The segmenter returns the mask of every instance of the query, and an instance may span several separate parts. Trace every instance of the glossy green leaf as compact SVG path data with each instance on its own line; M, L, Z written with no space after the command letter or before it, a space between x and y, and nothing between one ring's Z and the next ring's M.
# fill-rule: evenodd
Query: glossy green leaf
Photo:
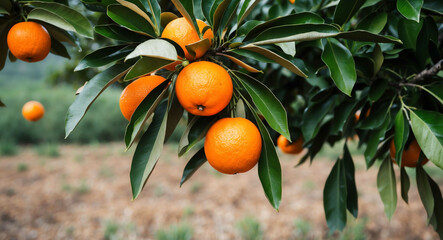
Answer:
M184 111L183 107L181 105L178 100L176 96L175 91L171 91L169 98L168 115L166 130L166 135L165 140L166 142L173 133L180 121L183 115Z
M410 20L415 20L413 21L419 22L421 8L422 8L424 0L397 0L397 10L406 18Z
M398 165L401 166L401 164L402 154L407 141L409 137L409 123L406 117L404 117L404 112L401 110L399 110L395 118L394 125L395 129L394 136L394 143L396 151L396 153L395 158Z
M127 81L146 75L163 68L168 65L174 62L174 61L159 58L155 57L145 56L147 57L143 57L134 64L126 75L124 79L126 81Z
M443 2L439 0L426 0L423 5L423 9L425 9L434 13L441 15L443 15Z
M268 29L264 31L256 37L253 44L256 45L265 45L269 44L286 42L303 41L310 41L318 39L337 36L339 30L334 26L326 24L297 24L293 25L286 25L273 27Z
M387 216L390 221L396 209L397 203L397 199L396 180L392 162L389 157L382 161L377 177L377 187L381 198L384 205L384 209Z
M349 40L366 42L385 43L395 43L402 44L402 41L396 38L391 36L387 36L379 35L363 30L353 30L355 31L342 32L336 35L336 37L345 39Z
M335 97L331 97L324 102L315 103L315 104L308 106L303 115L303 122L301 128L305 141L309 141L315 136L316 136L320 128L320 124L329 111L334 107L335 101Z
M361 129L367 129L367 130L371 129L375 129L382 125L385 120L387 115L388 115L390 106L390 103L386 101L379 101L372 104L378 107L374 108L376 109L371 109L371 111L368 117L363 119L358 123L357 127Z
M189 160L184 169L182 177L180 183L180 188L183 184L183 183L187 181L203 164L207 162L206 156L205 155L204 148L202 148Z
M94 51L85 56L78 64L74 70L75 71L79 71L83 70L87 68L104 66L111 63L122 59L126 57L130 53L134 50L134 47L125 45L117 45L115 46L111 46L102 48Z
M7 36L10 28L12 26L10 22L9 22L2 25L0 25L0 70L2 70L4 68L5 64L8 54Z
M411 126L416 139L420 147L428 159L436 165L442 169L443 169L443 121L440 120L443 119L443 115L442 113L424 110L415 110L410 112Z
M336 230L343 230L346 224L347 214L347 188L345 168L343 161L344 160L338 159L334 165L326 181L323 192L323 201L327 224L331 233Z
M107 10L107 15L115 22L132 31L148 36L152 38L156 35L155 31L151 25L146 21L146 19L139 15L134 13L132 10L121 5L110 5Z
M248 45L240 47L240 49L248 50L253 52L258 53L275 62L286 68L292 72L302 77L307 77L307 75L300 70L297 66L288 60L277 54L265 48L260 47L252 44L248 44Z
M240 25L244 20L254 9L260 2L260 0L245 0L243 3L243 4L237 17L237 25Z
M314 13L308 12L304 12L300 13L297 13L286 16L279 17L265 22L258 25L251 29L243 41L248 41L253 39L263 32L271 28L281 26L287 25L306 24L321 24L325 21L319 16Z
M354 115L352 114L355 110L354 109L358 102L354 101L348 101L344 100L340 105L337 105L336 109L338 109L334 111L334 117L332 121L331 132L331 134L338 134L339 132L343 132L344 127L347 121Z
M258 70L242 61L235 57L230 55L219 53L216 54L225 57L229 59L236 64L250 72L254 73L258 73L263 71Z
M340 1L337 6L334 13L334 23L337 23L338 25L342 25L348 22L358 11L361 7L366 1L367 0L340 0Z
M75 31L75 27L63 18L51 12L44 9L33 9L28 15L28 19L33 20L37 20L52 24L53 25L59 28L63 29L67 31Z
M155 32L155 36L160 36L160 30L153 22L151 18L152 14L148 11L149 7L150 6L145 6L150 0L145 1L133 0L115 0L123 6L129 9L133 12L140 16L146 21L147 21L154 31Z
M51 38L51 48L50 52L55 55L63 57L68 59L72 59L71 58L65 46L57 40L53 38Z
M269 88L265 85L256 79L246 74L239 72L235 72L235 75L240 81L252 99L254 104L263 115L270 127L284 136L288 139L291 139L288 124L287 114L285 109L279 100L275 96Z
M365 30L369 32L371 32L377 34L381 32L385 26L387 22L388 14L385 12L374 12L367 16L357 25L357 29Z
M225 33L224 32L234 18L237 11L237 9L240 3L240 0L228 0L229 2L228 6L223 10L223 14L221 16L218 24L216 24L217 22L215 18L214 20L213 32L218 32L218 35L221 36ZM214 16L218 13L218 9L217 9ZM222 5L223 4L219 5L222 6Z
M154 25L158 33L158 36L160 36L161 22L161 13L162 13L160 5L158 1L156 0L150 0L144 1L145 0L141 1L145 6L145 8L149 9L150 13L152 14L152 18L154 23Z
M185 17L188 22L194 27L194 29L200 37L200 39L202 39L202 35L198 26L197 23L194 13L194 11L193 0L171 0L172 2L183 17Z
M372 54L372 58L374 61L374 76L378 73L381 68L382 65L384 61L383 53L380 47L380 45L376 44L374 50Z
M94 27L95 32L105 37L116 40L120 41L129 42L142 42L147 40L147 36L135 33L135 32L129 30L118 25L113 24L110 24L106 25L98 25Z
M331 77L338 88L344 93L350 97L354 85L356 81L356 73L355 64L354 60L350 51L338 41L334 39L326 39L324 50L321 57L323 61L328 67Z
M371 84L369 93L368 97L370 101L374 102L379 100L383 95L388 88L388 81L385 79L380 79L376 80Z
M65 137L66 139L78 124L91 105L102 92L108 87L123 77L129 69L129 64L117 64L98 74L89 81L84 87L80 94L76 98L69 108L67 114L66 118L65 131Z
M161 39L150 39L138 45L125 59L125 61L129 59L134 58L141 56L145 56L154 57L162 59L174 61L177 60L177 52L175 46L169 42L165 40Z
M133 199L137 198L156 165L157 162L163 149L165 135L167 114L167 101L163 101L156 109L154 115L153 120L146 132L143 135L140 140L134 153L131 166L130 175Z
M409 177L404 167L402 167L400 171L401 190L401 195L403 199L407 204L408 202L408 194L410 187L410 182Z
M275 147L271 137L266 127L255 111L250 104L246 102L253 115L256 122L260 131L262 138L262 150L258 164L258 174L263 188L266 196L270 203L274 208L278 210L280 205L282 194L282 178L281 167Z
M93 32L92 27L90 23L87 18L77 11L62 4L57 3L43 2L29 2L34 6L39 9L43 9L52 13L63 19L71 25L75 30L79 34L85 37L93 39Z
M346 178L347 200L346 206L350 213L356 218L357 218L358 214L358 194L355 181L355 169L352 157L349 151L347 144L345 144L343 158L343 162Z
M437 85L433 85L426 88L428 93L429 93L435 98L443 105L443 84L435 84Z
M428 179L429 179L427 174L421 165L416 166L416 175L417 187L420 197L420 198L427 213L428 217L428 223L431 218L434 212L434 200L432 191L431 186Z
M173 20L177 19L178 17L178 16L171 12L164 12L162 13L161 14L161 25L164 29L167 25L167 24Z
M224 0L204 0L201 2L201 6L203 14L208 22L212 27L213 21L213 11L211 14L211 11L214 7L214 12L216 7L217 6Z
M45 27L49 34L50 34L51 38L53 38L59 41L60 42L64 42L68 43L73 46L80 47L80 45L77 38L71 33L68 32L60 28L56 27L51 24L49 24L44 22L40 23Z
M398 35L401 40L402 41L405 48L416 49L416 45L417 39L423 24L423 22L418 23L414 21L405 19L401 19L398 24Z
M376 129L375 131L371 133L368 139L366 148L364 152L364 154L366 162L367 170L371 167L374 162L377 153L377 147L378 147L381 140L385 134L390 123L390 115L387 115L384 120L381 126L377 128Z
M186 129L183 134L179 142L179 151L178 156L180 157L186 154L198 143L205 137L207 132L212 125L216 120L214 116L206 117L194 116L188 124Z
M150 92L143 100L138 106L134 112L126 128L125 135L124 140L125 138L126 149L129 149L132 145L143 133L144 128L150 117L154 112L157 107L163 99L167 91L167 87L170 81L165 81L159 85Z
M441 239L443 236L443 201L441 191L439 186L433 179L428 176L428 180L433 194L434 204L434 212L432 218L430 219L430 223L434 228L435 230L439 235Z

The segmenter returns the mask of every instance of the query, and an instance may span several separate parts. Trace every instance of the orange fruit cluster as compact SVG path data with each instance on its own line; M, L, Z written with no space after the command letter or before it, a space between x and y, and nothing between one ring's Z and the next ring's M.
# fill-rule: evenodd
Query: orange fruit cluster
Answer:
M416 140L414 139L404 150L402 154L401 163L401 167L409 167L414 168L417 166L421 150L421 149ZM396 163L395 159L396 151L395 147L394 140L391 140L390 147L390 155L393 162ZM424 158L421 163L423 165L427 163L429 159L425 158Z
M34 101L30 101L26 103L25 103L22 109L22 114L23 116L26 120L34 122L40 120L44 115L45 111L44 107L40 102Z
M19 59L23 61L30 62L37 62L43 60L49 54L51 47L51 38L49 34L45 28L41 25L37 23L33 22L21 22L14 25L9 31L7 37L7 44L9 49L14 56Z

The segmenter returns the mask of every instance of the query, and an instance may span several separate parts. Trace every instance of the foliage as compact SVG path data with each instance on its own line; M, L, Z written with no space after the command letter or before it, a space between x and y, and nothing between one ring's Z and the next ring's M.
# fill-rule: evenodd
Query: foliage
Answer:
M360 147L364 148L366 167L379 166L377 185L388 216L393 216L397 202L396 182L400 181L402 199L407 200L410 179L401 164L401 155L412 140L416 139L426 157L439 168L443 168L443 127L441 120L443 110L442 73L443 6L440 0L299 0L293 5L284 0L253 1L249 0L172 0L177 11L172 12L169 1L110 0L106 1L82 0L86 8L97 13L102 21L93 29L112 43L90 53L78 63L76 70L95 68L106 69L93 77L84 87L68 111L65 132L69 135L103 91L117 81L125 84L138 77L154 73L164 76L171 84L163 91L163 85L146 97L127 126L125 139L126 147L136 146L130 176L134 199L138 196L155 167L164 145L182 117L188 120L188 125L182 136L185 152L199 145L212 121L210 117L197 117L184 113L175 96L174 87L175 79L184 65L180 63L174 72L162 69L167 65L178 60L185 64L182 48L170 41L160 38L163 27L178 15L184 16L200 35L195 19L206 20L215 36L210 49L200 60L212 61L226 68L231 75L235 89L231 104L215 117L242 116L252 120L259 128L262 136L263 148L258 167L258 174L266 196L274 208L280 208L282 182L281 169L274 145L276 138L281 134L292 140L303 137L307 151L299 163L312 162L323 147L344 142L342 153L332 169L324 187L324 204L327 223L331 230L341 230L346 226L348 210L354 217L358 215L358 198L354 174L354 163L348 148L347 139L357 134ZM73 21L79 15L66 9L67 1L59 0L65 5L55 10L53 1L8 2L0 4L2 31L7 31L10 23L24 17L53 23L65 41L70 42L72 35L65 30L73 31L84 37L93 37L92 30L85 20ZM417 186L431 225L443 237L443 201L439 187L421 167L417 167ZM181 185L207 160L201 149L190 160L183 173ZM393 139L397 150L395 167L389 156L389 143ZM208 39L186 46L190 53L208 44ZM4 41L0 39L1 60L8 56ZM357 122L354 116L357 111L364 113ZM396 180L395 171L401 171L401 177Z
M169 228L161 229L157 230L155 237L158 240L190 240L192 239L193 231L192 227L184 223L180 223L178 224L173 224L168 227Z
M247 216L242 219L236 223L236 226L240 234L242 240L260 240L264 239L264 235L263 230L260 224L256 219L251 216Z

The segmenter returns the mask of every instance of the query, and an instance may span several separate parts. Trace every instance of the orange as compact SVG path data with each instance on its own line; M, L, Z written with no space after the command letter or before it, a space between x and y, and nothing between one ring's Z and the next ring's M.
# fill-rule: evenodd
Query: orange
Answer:
M401 164L402 167L416 167L418 162L421 150L421 149L416 140L415 139L409 144L408 148L405 148L402 155ZM390 147L390 155L393 162L396 163L395 158L396 151L394 141L395 140L391 140ZM427 157L422 160L422 165L426 164L428 161Z
M40 102L36 101L30 101L26 103L25 103L22 109L22 114L25 119L29 121L37 121L41 119L44 115L45 111L44 107Z
M303 149L303 141L302 137L298 138L295 142L291 143L282 135L281 134L277 140L277 144L278 146L283 152L291 154L295 154L300 153Z
M12 54L17 58L23 61L30 62L35 62L43 60L49 54L51 47L51 38L49 34L45 28L41 25L37 23L33 22L21 22L14 25L9 31L7 37L7 44Z
M176 95L182 107L192 114L202 116L209 116L217 114L227 106L232 98L233 90L232 80L228 72L222 67L214 63L205 61L201 61L188 64L179 74L176 81Z
M207 133L204 145L204 149L206 157L210 165L219 172L227 174L233 174L246 172L253 168L257 163L260 157L262 146L261 136L259 131L255 125L250 121L244 118L224 118L219 120L212 125Z
M123 115L128 121L131 119L132 115L138 106L149 93L155 88L166 80L164 77L158 76L153 75L149 76L142 77L134 81L127 86L122 92L120 98L120 109Z
M195 58L188 52L185 46L198 42L200 39L197 33L194 29L192 25L183 17L179 18L173 20L167 24L162 33L161 37L169 39L177 43L183 50L185 54L186 59L193 60L197 59L201 57L205 54L208 49L197 49ZM212 30L208 29L203 36L204 39L209 39L211 43L214 36ZM201 32L208 25L202 21L197 19L197 24Z
M295 3L295 0L289 0L290 3L293 4Z

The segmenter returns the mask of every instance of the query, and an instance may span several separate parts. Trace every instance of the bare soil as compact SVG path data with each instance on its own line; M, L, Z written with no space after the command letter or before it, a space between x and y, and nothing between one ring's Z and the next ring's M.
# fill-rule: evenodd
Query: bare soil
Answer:
M224 175L215 172L207 163L180 188L179 183L186 160L176 157L176 147L170 145L165 147L163 154L139 198L132 201L129 177L132 153L123 153L124 145L118 144L83 146L60 146L60 157L39 156L33 147L23 148L18 156L0 157L0 239L104 239L111 231L116 239L155 239L155 232L172 224L186 223L193 228L193 239L241 239L237 222L248 215L259 221L264 233L264 239L337 239L345 235L337 233L329 235L323 208L323 185L334 163L328 159L318 159L310 166L306 164L297 168L292 167L299 161L299 156L281 155L283 174L283 199L278 213L270 206L261 187L256 168L246 174ZM386 218L376 185L377 168L365 170L363 157L355 157L357 186L359 193L359 219L349 221L349 228L364 225L364 231L357 236L348 235L348 240L364 237L368 239L438 239L438 235L426 223L426 214L419 198L415 184L411 184L408 205L399 198L396 212L391 221ZM112 225L117 229L112 232Z

